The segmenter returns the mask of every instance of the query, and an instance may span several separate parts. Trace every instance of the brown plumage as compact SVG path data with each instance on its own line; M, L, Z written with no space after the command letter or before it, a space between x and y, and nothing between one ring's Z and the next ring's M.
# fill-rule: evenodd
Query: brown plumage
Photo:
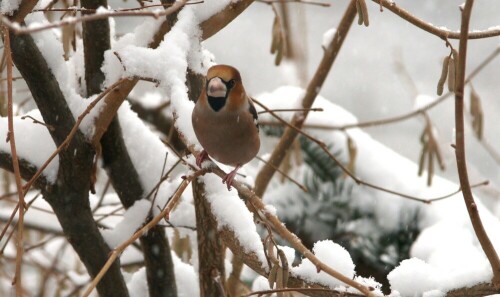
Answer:
M247 96L238 70L228 65L216 65L209 69L206 78L206 84L202 91L193 111L192 122L195 133L204 150L198 157L196 161L198 166L209 156L221 163L237 167L223 178L223 183L226 183L229 190L237 171L240 167L254 158L260 149L260 141L258 131L257 114L251 99Z

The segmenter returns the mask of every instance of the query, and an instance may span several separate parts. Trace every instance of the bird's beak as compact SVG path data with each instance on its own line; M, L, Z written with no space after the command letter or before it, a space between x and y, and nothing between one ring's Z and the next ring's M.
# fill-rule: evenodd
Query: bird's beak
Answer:
M222 80L218 77L215 77L209 80L207 87L207 93L209 97L226 97L227 90L226 86Z

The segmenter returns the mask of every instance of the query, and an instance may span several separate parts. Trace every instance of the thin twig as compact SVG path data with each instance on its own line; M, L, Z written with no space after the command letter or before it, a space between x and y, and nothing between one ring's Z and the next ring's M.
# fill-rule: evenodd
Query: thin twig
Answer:
M9 226L10 226L14 219L15 215L16 215L19 208L19 203L16 203L16 205L10 216L0 234L0 241L2 240L5 235L7 231Z
M25 202L24 197L25 195L22 190L22 183L19 162L17 154L13 118L13 96L12 77L13 65L11 53L9 32L7 28L3 26L4 36L4 48L6 60L8 97L8 138L10 145L14 175L19 199L18 204L19 210L17 240L16 263L16 269L13 283L14 281L16 288L16 296L23 297L22 278L22 273L21 273L23 254L23 238Z
M16 227L19 228L22 226L24 230L24 221L18 219L12 230L12 231L7 238L4 245L0 250L0 254L4 255L4 251L6 247L14 233ZM39 192L33 199L29 201L26 207L26 213L32 205L38 198L41 194ZM7 229L11 222L12 222L13 216L11 216L5 228ZM18 259L19 251L16 255L16 266L18 262L19 261ZM16 280L17 272L17 266L16 269L16 275L14 281L17 287L17 278ZM16 203L16 207L18 207L20 203ZM23 248L23 253L21 254L24 254L24 245ZM15 211L13 211L13 214L15 214ZM15 243L19 245L19 242ZM17 295L19 296L19 292ZM23 294L20 295L23 296Z
M12 81L14 81L18 80L23 79L22 75L21 77L12 77ZM8 80L8 78L1 78L0 81L1 82Z
M418 116L424 112L433 108L443 102L453 94L452 92L447 92L432 102L420 108L404 114L388 118L381 119L342 125L329 125L323 124L319 125L311 124L305 124L303 128L332 130L346 130L356 128L365 128L386 125L406 120ZM496 49L471 72L465 81L466 85L467 84L500 54L500 47ZM259 125L282 125L275 122L259 121Z
M282 3L296 3L303 4L314 5L322 7L329 7L332 5L329 3L321 2L317 1L305 0L258 0L255 2L265 3L263 4Z
M29 181L24 185L23 189L23 193L26 194L34 183L54 158L68 145L78 130L80 125L83 120L90 112L101 99L105 97L105 95L112 91L117 89L124 82L128 80L127 78L119 80L105 90L91 102L78 118L69 134L66 138L61 144L51 155L45 162L37 171Z
M457 167L458 173L464 199L474 230L483 250L489 261L493 271L492 283L496 288L500 288L500 260L483 226L471 189L468 176L466 160L465 145L464 118L464 92L468 34L471 12L474 0L466 0L462 13L458 66L456 78L455 107L456 143L456 150L455 148Z
M256 295L261 296L268 294L283 292L298 292L300 293L315 292L336 293L340 295L338 296L343 296L342 293L337 290L324 288L284 288L280 289L276 289L266 290L254 291L245 295L240 296L243 297L248 297ZM357 294L349 293L349 296L364 296Z
M36 119L29 115L25 115L20 117L22 118L20 119L25 120L27 118L31 119L33 122L33 123L42 125L46 127L51 131L54 131L55 129L54 127L43 122Z
M160 17L169 15L176 12L181 7L185 4L187 0L181 0L165 10L159 11L120 11L114 12L114 11L96 14L86 15L78 17L69 17L60 21L51 23L50 24L33 27L22 27L18 24L10 21L7 17L3 16L2 15L1 22L16 34L28 34L59 27L74 24L81 22L84 22L100 20L112 17L135 17L139 16L141 17L148 16L157 19Z
M93 290L113 263L126 248L147 232L161 221L165 217L171 212L174 203L179 200L182 194L188 185L196 178L208 172L205 168L201 170L197 171L190 175L185 177L179 187L174 194L173 197L167 206L156 216L148 223L137 231L129 238L117 247L112 251L109 258L95 278L92 281L90 285L87 289L82 296L84 297L88 297Z
M98 201L94 207L92 209L92 213L95 213L102 205L106 194L109 189L109 188L111 184L111 180L108 176L108 178L106 182L105 186L100 196Z
M165 170L167 162L168 156L168 150L165 155L165 156L164 160L160 177L160 180L157 187L155 187L153 198L151 203L150 212L152 211L154 203L155 203L157 196L157 195L159 191L160 185L164 177ZM173 166L172 167L170 171L169 169L169 174L174 167L175 169L175 165ZM165 181L168 176L169 175L165 175ZM148 196L147 200L149 198L149 194Z
M306 111L320 112L325 111L321 108L292 108L290 109L274 109L271 111L276 112L289 112ZM269 111L265 110L261 111L259 111L258 114L269 113Z
M291 244L293 248L299 252L312 262L317 268L318 272L323 271L333 277L358 290L367 296L374 296L369 288L350 278L345 276L324 263L313 254L310 250L306 248L297 236L289 231L283 223L273 214L269 212L259 196L255 193L239 182L235 181L232 186L238 191L240 196L246 198L244 199L254 206L256 212L264 215L267 221L280 236ZM222 178L226 175L220 168L214 168L212 171Z
M433 25L427 22L416 17L409 12L402 8L396 5L394 1L390 0L371 0L379 5L381 5L408 22L427 32L439 37L443 39L447 38L452 39L460 39L460 32L447 30ZM487 38L500 35L500 29L497 28L481 31L468 32L468 39L478 39Z
M96 9L84 8L83 6L82 8L76 7L71 7L67 8L54 8L38 9L34 9L33 12L83 12L90 13L95 12L98 10ZM139 7L130 8L116 9L108 10L111 12L135 11L158 7L170 7L174 4L168 3L164 3L166 4L158 4L146 5ZM188 2L184 5L190 5L204 3L204 1L202 0L200 1L192 2Z
M270 166L273 166L275 170L279 173L284 177L296 185L303 191L307 193L308 191L307 187L304 186L284 172L278 168L275 167L264 159L258 156L256 156L256 159Z
M153 188L146 196L144 199L149 199L159 188L163 182L167 180L173 170L180 164L181 160L181 158L179 158L174 164L161 178ZM154 202L153 200L152 205Z
M16 192L12 192L4 194L0 196L0 200L2 200L8 198L12 196L18 195L18 194L17 190Z
M54 239L55 239L61 236L57 235L54 234L47 237L41 241L37 243L30 246L28 246L25 248L25 252L28 252L34 249L36 249L42 247Z
M424 203L429 204L433 202L438 200L442 200L450 197L460 192L460 190L451 193L444 196L440 196L435 198L431 198L425 199L402 193L395 191L364 181L355 175L332 154L325 143L310 134L286 121L274 113L275 112L270 111L270 114L286 126L294 130L298 133L317 144L321 148L341 169L344 173L352 179L359 185L363 185L371 188L407 199ZM268 108L256 99L252 98L253 102L265 109L269 110ZM477 186L480 186L488 184L487 180L486 182L477 183Z
M341 48L356 15L356 0L352 0L349 4L343 16L332 40L325 50L323 57L313 77L308 85L302 101L302 108L311 108ZM285 130L279 142L276 146L271 155L269 161L274 167L267 165L262 168L256 178L255 183L255 191L261 198L267 187L275 172L274 168L278 168L285 157L288 150L299 133L293 129L288 127ZM299 128L303 125L308 114L308 110L295 113L292 120L292 125Z
M113 216L117 214L117 213L125 208L123 205L120 205L113 210L101 216L99 219L95 220L96 223L99 223L105 219L111 216ZM97 217L100 214L96 214Z

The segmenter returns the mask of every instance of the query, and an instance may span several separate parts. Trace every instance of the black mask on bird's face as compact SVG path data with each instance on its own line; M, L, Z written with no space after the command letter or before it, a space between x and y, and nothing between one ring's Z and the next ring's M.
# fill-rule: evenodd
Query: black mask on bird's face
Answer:
M236 82L233 79L227 82L223 80L219 77L212 77L208 82L206 86L206 90L209 104L214 111L218 111L223 108L226 103L229 92Z

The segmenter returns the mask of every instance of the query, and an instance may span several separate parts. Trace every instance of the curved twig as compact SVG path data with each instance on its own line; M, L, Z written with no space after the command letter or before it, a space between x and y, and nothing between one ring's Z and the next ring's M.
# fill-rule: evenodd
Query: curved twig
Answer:
M302 108L310 108L318 94L333 64L349 30L353 22L356 15L356 0L352 0L348 6L331 42L325 50L323 57L318 67L314 76L309 83L302 101ZM275 172L274 168L279 167L285 157L286 153L299 133L293 129L288 127L285 130L279 142L273 151L269 161L274 167L268 165L264 166L256 177L254 190L258 196L262 197L267 187ZM296 112L292 120L292 125L300 129L304 123L308 114L308 110Z
M162 11L157 12L155 11L114 11L88 15L84 15L80 17L69 17L65 19L45 25L33 27L21 27L18 23L12 22L4 15L1 19L1 23L8 27L13 32L16 34L28 34L42 31L63 26L74 24L81 22L86 22L100 20L112 17L134 17L138 16L142 17L147 16L152 17L156 19L162 16L166 16L176 12L179 9L185 4L187 0L183 0L177 2L170 7Z
M363 185L373 189L377 190L411 200L421 202L427 204L431 204L432 202L442 200L453 196L461 191L461 188L451 193L441 196L433 198L421 198L398 192L364 181L358 177L353 173L332 154L325 143L310 134L287 122L283 119L270 110L264 105L256 99L252 98L253 102L265 109L269 111L269 113L284 125L294 130L298 133L317 144L341 169L344 173L354 180L358 185ZM489 181L484 181L473 185L473 187L477 187L487 185L489 184Z
M5 26L3 29L4 33L4 48L6 60L7 78L7 84L8 88L7 92L8 102L8 140L10 144L15 179L19 201L17 205L19 210L17 239L16 266L14 279L13 283L15 284L17 296L23 296L22 280L21 273L23 253L23 236L25 204L24 198L25 194L22 190L22 183L19 162L17 154L13 118L14 118L13 111L13 94L12 77L13 67L10 44L10 39L8 30Z
M29 181L23 186L23 191L25 195L29 190L33 184L39 177L50 163L62 150L66 148L71 141L78 130L80 125L83 120L90 112L101 99L110 92L114 90L120 86L124 81L127 81L127 79L123 79L118 81L112 85L104 91L90 103L82 114L78 118L70 133L66 138L61 144L51 155L45 162L37 171Z
M390 124L406 120L419 115L426 111L431 109L440 104L453 95L453 92L447 92L432 102L420 108L404 114L388 118L355 123L343 125L320 125L308 124L304 125L305 128L333 130L346 130L356 128L363 128L372 127ZM498 47L479 64L469 75L465 80L465 84L469 83L474 77L478 74L492 61L500 54L500 47ZM274 125L279 124L274 122L258 122L262 125Z
M474 0L467 0L462 12L461 31L460 37L458 66L456 78L455 107L456 143L456 156L457 168L460 182L464 199L474 230L483 250L489 261L493 271L493 276L492 283L496 288L500 288L500 260L483 226L471 189L468 177L465 149L464 114L464 94L465 76L468 35L470 16Z
M187 187L193 180L209 171L207 169L203 169L195 172L191 175L185 177L183 181L178 188L165 208L147 224L135 232L132 236L117 247L113 250L107 261L95 278L93 280L90 285L87 289L82 296L84 297L88 297L93 290L97 285L102 278L106 273L113 263L121 254L127 247L133 243L161 221L163 219L169 215L176 203L180 198L182 194Z
M460 32L453 31L442 29L420 19L414 16L409 12L402 8L398 6L391 0L371 0L379 5L381 5L408 22L427 32L439 37L443 39L460 39ZM496 36L500 36L500 29L495 28L490 30L469 32L467 39L480 39L492 37Z

